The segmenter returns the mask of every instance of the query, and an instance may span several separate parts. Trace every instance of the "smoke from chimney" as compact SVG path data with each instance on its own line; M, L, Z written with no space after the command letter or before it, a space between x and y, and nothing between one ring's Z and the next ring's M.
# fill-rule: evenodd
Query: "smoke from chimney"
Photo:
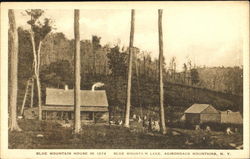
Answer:
M67 90L68 90L68 85L65 85L64 89Z
M94 89L96 88L104 86L104 83L98 82L92 85L92 91L96 90Z

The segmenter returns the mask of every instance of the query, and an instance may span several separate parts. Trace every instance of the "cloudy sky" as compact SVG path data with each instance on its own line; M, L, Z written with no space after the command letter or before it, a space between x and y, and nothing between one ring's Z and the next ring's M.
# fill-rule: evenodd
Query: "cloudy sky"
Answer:
M173 4L166 6L163 10L164 55L168 64L171 57L176 56L178 69L181 70L183 63L190 59L198 66L237 66L242 65L243 51L243 47L248 21L248 6L244 3L236 3L232 5L231 3L224 3L219 5L213 3L204 5L200 3L187 5L179 5ZM112 45L118 43L122 46L128 46L129 42L130 22L130 15L131 13L129 9L80 9L80 33L81 39L91 39L91 35L97 35L102 37L101 42L103 45L108 44ZM156 9L145 8L136 9L135 20L135 25L134 46L146 51L151 52L152 57L158 58L158 13ZM44 16L53 19L55 28L54 32L62 32L70 39L74 38L73 21L74 13L72 9L67 9L55 10L47 9ZM24 15L24 11L19 10L16 14L18 26L28 27L26 22L28 17Z

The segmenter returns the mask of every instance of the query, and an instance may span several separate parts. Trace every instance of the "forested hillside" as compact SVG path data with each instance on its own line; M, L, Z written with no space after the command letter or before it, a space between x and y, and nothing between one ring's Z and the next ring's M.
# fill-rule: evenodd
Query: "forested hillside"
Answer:
M200 78L200 85L205 87L209 89L223 92L236 94L238 95L242 95L243 93L243 69L239 67L216 67L212 68L198 68L198 70Z
M165 101L167 105L174 106L187 107L194 103L211 103L217 108L223 110L229 109L236 110L242 110L242 105L243 101L242 94L243 85L242 76L243 72L242 68L237 67L231 68L225 68L221 67L211 68L187 67L181 72L176 72L171 66L173 64L165 64L164 78L165 82ZM110 106L117 106L124 107L126 98L127 60L127 48L121 48L118 46L100 46L101 37L93 36L91 40L87 40L81 41L81 89L91 89L92 84L99 81L105 83L105 89L107 93ZM63 88L67 84L71 90L73 87L73 61L74 41L66 38L63 33L50 33L43 42L41 50L41 67L40 76L42 84L42 97L45 98L45 88L50 87ZM140 106L149 108L158 106L159 91L157 65L158 61L151 58L150 54L144 52L136 47L133 66L132 87L132 106ZM32 62L33 56L29 33L25 30L19 27L18 31L19 39L19 70L18 74L19 80L19 94L18 103L21 103L25 89L25 84L32 74Z

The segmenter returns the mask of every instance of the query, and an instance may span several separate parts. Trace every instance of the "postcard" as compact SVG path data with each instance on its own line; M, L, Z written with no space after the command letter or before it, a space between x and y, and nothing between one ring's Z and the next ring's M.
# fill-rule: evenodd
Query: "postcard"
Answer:
M249 158L249 1L198 1L180 2L167 2L7 2L1 3L1 129L1 148L0 155L2 159L55 158L188 158Z

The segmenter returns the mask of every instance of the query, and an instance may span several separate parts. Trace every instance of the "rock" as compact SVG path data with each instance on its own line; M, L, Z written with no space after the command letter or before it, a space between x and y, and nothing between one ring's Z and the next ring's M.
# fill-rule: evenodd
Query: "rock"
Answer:
M171 135L177 136L182 135L178 132L174 131L170 132L173 134Z
M67 128L71 127L71 124L67 123L66 124L62 124L61 123L62 127Z
M195 130L201 130L200 125L196 125L195 128Z
M37 134L37 136L35 137L42 138L45 136L41 134Z
M229 135L233 134L233 132L232 132L230 127L229 126L226 130L226 134Z
M229 143L230 146L235 147L236 147L236 144L233 143Z
M156 135L154 133L148 132L147 135L154 136Z
M152 127L153 130L159 132L160 130L160 128L159 121L154 121L154 123Z
M139 117L141 116L138 116L138 123L141 123L142 121L143 120Z
M238 128L235 128L234 132L237 133L238 133Z
M115 122L113 121L109 121L110 125L115 125Z
M186 140L185 144L188 145L193 145L195 143L188 141L190 140Z
M205 131L207 132L211 132L211 128L208 126L207 126Z
M123 123L123 121L121 120L117 123L120 125L124 124Z
M133 133L138 131L135 129L130 129L130 132L134 132Z
M243 145L240 145L235 148L239 150L242 149L243 149Z
M106 136L106 132L97 132L97 135L100 136L106 137L104 136Z

